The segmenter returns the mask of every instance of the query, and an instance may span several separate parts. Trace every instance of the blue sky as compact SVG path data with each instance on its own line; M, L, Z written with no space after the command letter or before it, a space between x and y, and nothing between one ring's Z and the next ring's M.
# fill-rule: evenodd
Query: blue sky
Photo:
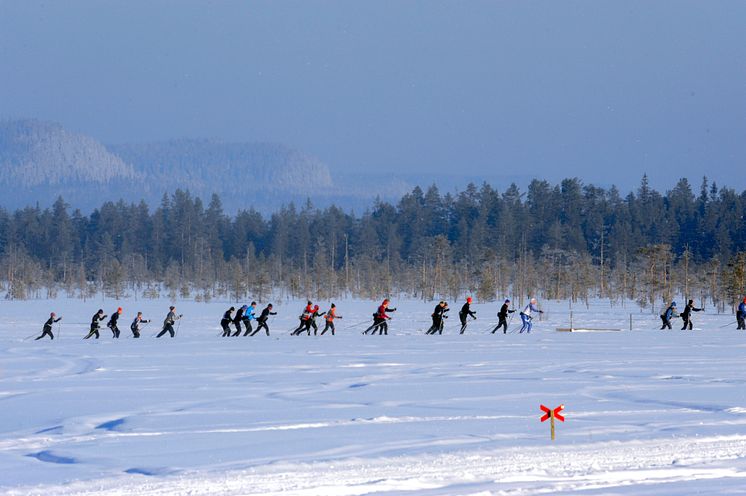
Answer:
M741 190L746 187L746 2L698 1L488 1L300 1L296 2L140 1L0 1L0 117L31 117L55 121L111 144L182 137L209 137L235 141L272 141L286 143L315 154L336 170L399 173L545 177L552 180L575 175L588 182L634 188L645 171L656 188L672 187L679 177L688 176L697 188L703 174Z

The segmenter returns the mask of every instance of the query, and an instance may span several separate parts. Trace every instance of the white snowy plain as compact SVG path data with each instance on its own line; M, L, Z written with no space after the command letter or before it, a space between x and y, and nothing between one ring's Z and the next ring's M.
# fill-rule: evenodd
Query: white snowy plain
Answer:
M289 336L303 302L282 302L270 323L272 336L221 338L218 323L229 302L177 302L177 312L185 314L176 338L153 339L167 311L168 301L54 300L0 303L0 494L9 495L191 495L534 494L746 494L746 334L724 326L733 316L695 313L695 331L659 331L659 317L632 305L611 307L604 300L574 309L575 326L622 328L621 332L556 333L555 329L569 325L568 302L541 302L547 312L531 334L489 334L499 303L474 305L478 318L459 336L455 303L443 335L424 336L434 303L397 301L389 336L361 336L366 324L378 302L338 301L337 336ZM118 306L124 307L119 341L103 326L101 339L83 341L90 317L100 306L109 314ZM539 405L565 405L566 423L557 422L557 441L549 440L549 422L541 423ZM48 313L53 310L64 317L56 340L33 341ZM139 340L130 338L129 323L137 309L153 320ZM634 314L633 330L629 332L629 313Z

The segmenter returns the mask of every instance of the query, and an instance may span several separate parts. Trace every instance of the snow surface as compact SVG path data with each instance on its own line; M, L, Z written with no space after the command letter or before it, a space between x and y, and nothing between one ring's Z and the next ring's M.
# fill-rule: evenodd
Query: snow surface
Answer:
M433 303L399 300L389 336L360 336L378 302L339 301L338 336L289 336L303 302L276 304L279 315L271 320L272 336L219 338L219 321L229 302L177 302L177 311L185 315L176 338L151 338L167 311L168 301L56 300L0 303L0 495L105 495L178 494L202 495L517 494L569 493L596 494L746 494L746 334L723 326L734 319L729 315L695 314L696 331L658 331L658 316L631 305L624 308L601 301L572 310L574 326L622 328L624 332L570 333L554 331L569 324L569 302L542 302L546 313L531 334L488 334L499 304L473 305L479 315L464 335L457 335L457 318L453 314L443 336L424 336ZM101 306L107 313L123 305L122 338L116 342L105 327L100 340L81 341L91 315ZM566 405L566 423L557 423L557 441L549 441L549 423L540 423L539 405ZM64 316L60 340L33 341L50 310ZM139 340L128 338L131 318L138 309L154 320ZM634 313L633 331L629 331L629 313Z

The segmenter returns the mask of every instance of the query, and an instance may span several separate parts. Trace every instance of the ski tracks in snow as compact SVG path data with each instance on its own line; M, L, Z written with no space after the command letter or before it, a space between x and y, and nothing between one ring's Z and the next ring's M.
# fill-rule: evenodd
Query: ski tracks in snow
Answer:
M276 463L240 470L213 472L193 471L153 478L146 470L131 469L131 475L88 482L75 482L65 485L42 486L15 488L0 494L8 496L34 495L87 496L98 494L116 496L188 494L192 496L211 495L332 495L337 496L415 492L428 495L482 494L521 495L582 491L609 494L639 489L640 484L664 490L667 485L693 481L729 478L746 478L746 436L724 436L720 437L655 439L646 441L609 442L578 445L557 444L550 447L528 447L375 458L351 458L319 463Z

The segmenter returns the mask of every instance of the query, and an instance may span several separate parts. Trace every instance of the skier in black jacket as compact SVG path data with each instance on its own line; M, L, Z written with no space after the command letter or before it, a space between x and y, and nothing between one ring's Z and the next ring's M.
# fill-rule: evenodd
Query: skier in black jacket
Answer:
M425 334L432 335L439 331L442 335L442 330L445 317L446 319L445 313L449 311L447 307L447 303L444 301L440 301L435 307L433 312L431 316L432 320L432 325Z
M221 328L222 326L223 332L222 337L228 337L232 334L229 327L233 320L232 314L235 309L234 307L230 307L224 314L220 322Z
M683 319L684 325L681 330L693 330L693 325L691 319L691 313L692 311L696 312L703 311L703 308L695 308L693 300L690 299L687 304L684 311L681 314L681 318Z
M137 312L137 315L131 324L130 328L133 334L133 338L140 338L140 323L145 324L150 322L150 320L144 320L142 317L142 312Z
M510 299L506 299L500 310L497 315L499 321L497 325L492 332L493 334L503 326L503 333L506 334L508 329L508 325L507 320L508 314L513 313L517 310L513 309L509 309Z
M438 331L439 335L442 335L444 329L445 323L445 319L450 318L445 314L450 311L450 309L448 305L448 302L445 302L445 309L444 309L442 318L441 318Z
M746 330L746 298L744 298L742 302L738 304L738 308L736 313L737 323L737 330Z
M99 333L100 326L100 322L104 320L107 315L105 315L102 309L99 309L97 313L92 317L90 328L90 332L83 339L88 339L95 335L96 339L99 339L100 334Z
M244 313L247 307L248 306L244 305L238 309L234 318L233 323L237 331L232 335L235 337L240 336L242 331L241 326L243 319Z
M270 330L268 326L267 321L270 315L277 315L277 312L272 312L273 306L270 302L262 312L260 316L257 320L258 325L256 330L250 335L253 336L259 332L263 327L266 331L266 335L269 336L270 334Z
M120 330L118 328L118 320L123 310L120 306L115 313L113 313L108 323L107 322L107 327L111 330L113 334L113 338L119 338L120 334Z
M56 315L53 311L48 319L45 323L43 327L43 331L41 335L34 340L41 340L44 336L48 335L53 341L54 337L52 332L53 324L60 321L63 318L61 317L55 319Z
M465 332L467 325L467 317L470 316L476 321L476 312L470 310L470 306L472 301L472 297L467 297L466 302L462 307L459 313L459 316L462 326L460 330L460 334L463 334Z

